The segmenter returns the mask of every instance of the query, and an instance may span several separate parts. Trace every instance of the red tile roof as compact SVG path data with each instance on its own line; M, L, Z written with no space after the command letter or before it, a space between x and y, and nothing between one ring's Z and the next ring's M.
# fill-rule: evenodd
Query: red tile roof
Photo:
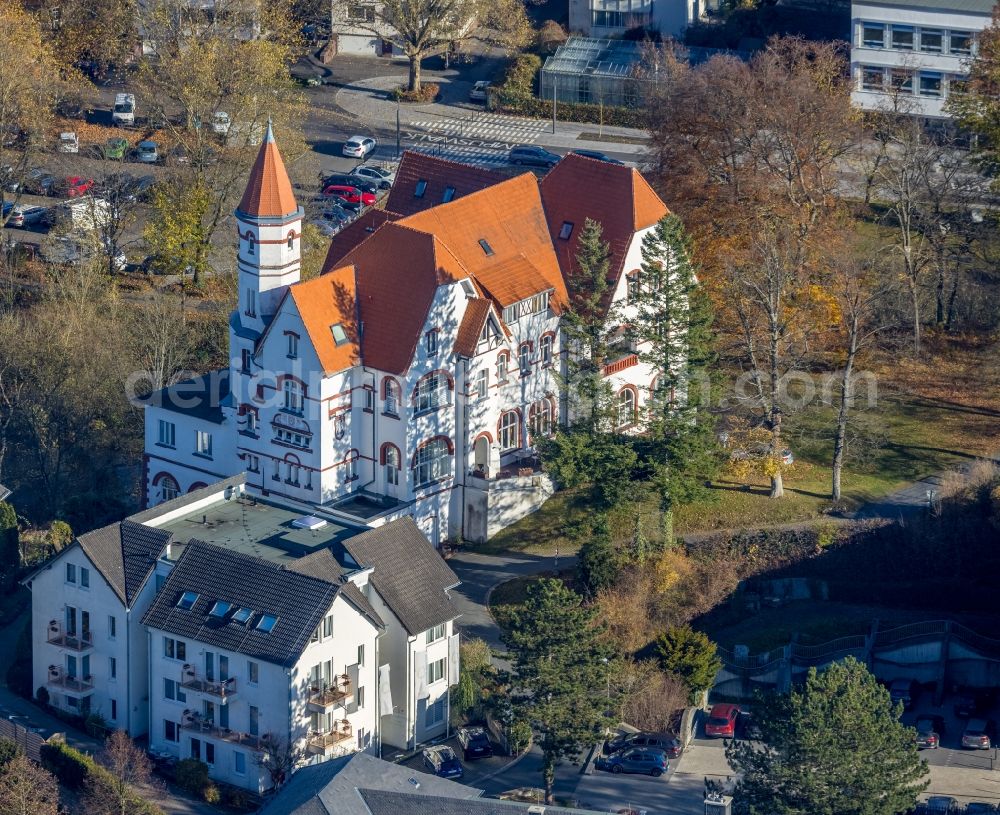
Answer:
M491 170L439 158L415 151L405 151L396 173L396 177L387 199L386 208L405 217L442 204L445 190L449 187L455 189L454 200L498 183L505 179L503 175ZM417 183L422 180L427 182L422 196L415 197Z
M490 301L485 299L474 299L468 301L464 315L459 327L454 345L455 353L468 357L474 356L482 331L491 308Z
M289 291L325 373L341 371L356 365L360 360L358 336L355 269L348 265L336 269L311 280L299 283L290 287ZM348 340L338 345L331 328L338 324L342 326Z
M344 256L366 239L380 226L385 222L397 220L402 217L395 213L373 208L367 208L359 217L352 221L333 236L330 245L323 268L328 269L336 268Z
M578 239L587 217L602 224L604 237L612 250L610 283L616 284L623 270L625 255L634 233L651 226L668 213L668 209L639 172L635 169L569 153L539 182L552 241L555 246L563 273L567 280L577 272L576 256L578 249ZM559 238L563 223L574 224L569 239Z
M254 217L278 218L294 214L299 210L287 172L274 138L270 121L265 136L250 174L246 188L238 208L241 213Z

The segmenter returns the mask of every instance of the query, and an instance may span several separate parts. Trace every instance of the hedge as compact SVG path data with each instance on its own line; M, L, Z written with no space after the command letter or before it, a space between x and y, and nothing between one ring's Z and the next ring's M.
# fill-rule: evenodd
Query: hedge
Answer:
M552 114L552 101L538 98L535 94L542 61L536 54L524 53L514 58L508 66L502 82L489 96L489 109L493 111L532 118L549 118ZM604 106L592 103L564 102L557 100L557 118L566 121L635 128L645 128L648 122L647 113L643 108Z
M89 780L110 785L114 783L114 778L108 770L96 763L93 758L63 743L45 743L41 747L41 764L56 776L60 783L73 790L82 790ZM163 811L156 805L136 795L130 803L130 815L164 815Z

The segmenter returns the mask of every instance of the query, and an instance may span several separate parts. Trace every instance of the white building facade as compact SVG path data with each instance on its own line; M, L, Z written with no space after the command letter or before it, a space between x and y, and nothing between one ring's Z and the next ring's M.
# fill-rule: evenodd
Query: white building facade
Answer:
M852 100L860 109L898 111L931 119L947 118L946 102L949 96L968 77L969 65L976 53L978 34L990 24L993 0L956 0L952 2L912 0L897 2L890 0L856 0L851 7L852 43L851 50Z

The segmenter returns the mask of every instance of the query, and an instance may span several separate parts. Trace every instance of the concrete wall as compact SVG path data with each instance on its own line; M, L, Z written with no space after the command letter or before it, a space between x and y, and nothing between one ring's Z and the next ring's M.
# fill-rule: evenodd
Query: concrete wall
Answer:
M465 493L465 527L463 533L464 538L474 543L482 543L506 527L538 509L555 491L555 486L550 476L543 473L536 473L529 476L520 476L483 482L479 479L469 478ZM481 485L477 485L477 480L481 481Z

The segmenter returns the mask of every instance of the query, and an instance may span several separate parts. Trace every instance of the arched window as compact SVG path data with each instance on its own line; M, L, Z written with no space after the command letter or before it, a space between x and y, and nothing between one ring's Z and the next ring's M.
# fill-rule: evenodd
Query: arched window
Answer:
M516 411L507 411L501 415L498 427L498 434L499 444L501 452L506 452L520 447L520 417Z
M292 233L289 233L287 240L287 247L290 251L294 249L294 240L295 236L293 231Z
M529 430L532 442L547 436L551 435L553 427L553 409L552 402L546 398L532 404L529 409Z
M449 393L451 385L449 378L445 373L436 371L422 377L418 382L414 390L413 398L414 412L419 414L434 410L449 403Z
M390 415L394 416L398 415L400 399L400 384L395 380L387 376L383 381L383 391L384 405L383 412Z
M553 335L547 334L540 338L541 365L548 366L552 364Z
M291 412L298 413L302 413L304 406L304 395L302 385L298 382L292 379L286 379L283 384L284 402L284 409Z
M617 428L624 428L630 426L635 423L636 411L636 394L634 389L630 387L625 387L619 393L617 399Z
M180 490L177 480L169 474L163 473L154 482L154 486L158 486L161 500L168 501L178 497Z
M401 455L399 449L394 445L390 443L385 443L382 448L382 463L384 467L384 473L386 484L396 486L399 482L399 473L401 466Z
M451 449L448 440L443 438L435 438L419 447L414 456L412 469L414 486L419 487L442 479L450 475L451 467L450 459Z
M359 454L357 450L352 450L345 459L344 472L343 474L345 483L355 480L358 476L358 466Z
M255 255L255 239L252 234L248 234L247 241L247 253L250 257Z

